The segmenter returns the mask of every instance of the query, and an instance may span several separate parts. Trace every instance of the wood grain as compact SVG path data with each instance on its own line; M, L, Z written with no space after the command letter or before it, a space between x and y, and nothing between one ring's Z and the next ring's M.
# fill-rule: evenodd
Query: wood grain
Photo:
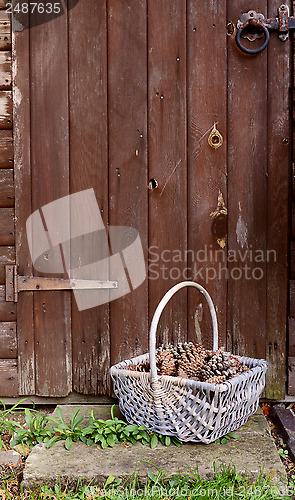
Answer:
M289 340L288 345L288 355L292 357L294 357L295 355L295 318L288 318L288 331L289 337L288 335Z
M10 246L4 247L6 246L2 246L0 250L0 284L5 284L5 266L11 264L15 264L15 247Z
M70 136L70 186L71 192L93 188L105 225L108 221L108 147L107 124L107 35L106 26L107 18L105 1L87 0L80 3L69 12L69 64ZM73 299L72 308L73 370L73 389L79 393L96 395L109 393L110 389L109 371L110 361L109 305L107 304L84 311L79 311ZM84 247L82 237L78 245L75 241L75 252L79 251L83 261L92 250ZM97 245L93 245L93 255L88 255L91 263L99 260ZM85 88L91 88L91 99L85 99ZM85 53L86 55L87 70L85 72ZM76 40L84 40L77 45ZM84 122L87 115L87 124Z
M266 358L268 362L268 370L266 376L267 385L266 396L272 399L282 399L285 395L287 300L288 264L288 233L289 221L288 212L290 164L290 143L291 145L289 114L289 90L291 83L291 41L283 46L281 42L277 36L268 49L268 72L267 76L268 86L268 165L267 188L267 249L275 251L275 259L271 258L267 263L267 280L266 339ZM269 0L268 5L268 13L271 17L276 15L278 6L274 0Z
M0 391L1 397L14 397L18 395L18 378L17 359L0 359Z
M13 104L14 126L13 130L15 165L14 177L15 183L16 244L16 259L19 273L23 275L32 276L32 264L26 236L26 221L32 212L31 173L30 140L30 85L29 42L29 29L19 32L14 30L12 38L13 82ZM35 358L33 314L33 292L20 293L17 307L18 323L17 327L19 392L20 395L35 395ZM6 145L0 165L6 166L13 161L13 155L11 151L12 139L10 130L0 133L0 144Z
M4 169L0 170L0 207L14 207L14 200L15 196L14 193L14 189L13 170L11 169Z
M261 251L265 256L266 246L266 235L265 228L267 217L267 129L265 125L267 121L267 55L265 50L257 57L248 57L237 49L234 37L228 37L228 159L228 198L230 204L228 218L228 250L233 256L233 261L229 262L228 297L228 345L234 353L260 358L265 358L266 318L266 267L265 262L256 263L249 258L248 250ZM236 21L245 10L244 1L228 2L228 19ZM263 0L258 8L260 12L267 12L267 1ZM255 279L253 272L257 265L260 269L258 276L263 275L261 279Z
M2 90L1 92L0 90L0 128L3 129L12 129L12 95L11 91L6 91Z
M16 304L11 302L6 302L5 295L5 286L1 285L0 288L0 322L8 322L15 321L16 319Z
M121 2L117 0L109 0L108 5L108 106L109 130L109 226L129 226L138 230L143 247L145 258L147 260L147 227L148 221L147 204L148 185L147 170L147 49L146 0L138 0L135 10L132 0ZM146 280L142 285L128 294L110 303L111 364L136 354L146 352L148 343L148 284Z
M16 322L2 322L0 325L0 359L13 359L17 358L17 347L16 326Z
M151 319L160 300L167 290L178 282L187 266L186 252L187 246L187 183L186 96L186 4L180 0L173 1L173 6L169 0L160 2L148 2L148 57L149 79L148 99L149 113L149 179L155 178L159 187L150 193L149 202L149 245L159 257L158 265L150 267L149 292L149 315ZM187 289L175 295L161 316L158 331L158 342L187 340ZM176 251L181 255L179 263L173 262L169 252ZM168 254L162 253L168 250Z
M44 205L69 194L68 82L68 47L67 16L62 16L45 25L37 26L30 32L31 88L31 157L32 179L32 211L38 210ZM45 396L65 396L72 390L71 335L71 296L69 292L48 291L35 293L34 300L35 357L36 395Z
M0 10L0 50L11 50L12 43L11 42L11 27L10 18L6 11L2 10L1 12Z
M0 54L0 90L6 90L11 88L12 77L11 56L11 51L1 51Z
M13 245L15 240L14 219L15 214L13 208L0 208L0 246L5 245Z
M191 276L206 288L213 299L217 312L219 328L219 344L225 346L226 342L227 270L227 244L222 250L212 232L212 213L217 209L218 197L222 194L224 202L227 203L227 146L226 142L227 106L227 37L224 27L226 23L226 1L212 2L205 9L202 3L191 0L188 4L187 44L188 135L188 248L194 252L195 259L190 259L188 267L199 273ZM201 330L203 344L212 347L212 322L207 304L203 297L194 290L189 290L189 330L190 340L196 340L196 327ZM208 145L209 133L215 122L224 139L223 145L217 151ZM202 28L206 24L206 31Z
M13 166L14 157L13 144L13 140L12 131L10 130L0 130L0 168L12 168Z
M290 309L289 314L290 318L295 318L295 281L291 279L290 284Z
M288 394L291 395L295 395L295 357L289 357L288 360Z

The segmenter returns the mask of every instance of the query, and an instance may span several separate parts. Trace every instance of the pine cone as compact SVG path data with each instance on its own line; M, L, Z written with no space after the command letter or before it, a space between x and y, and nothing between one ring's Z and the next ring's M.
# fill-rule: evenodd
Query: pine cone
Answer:
M168 375L172 376L176 374L176 361L173 355L170 351L170 350L165 348L160 350L159 349L156 357L156 361L159 375Z
M210 378L205 381L206 383L219 384L225 381L226 380L226 376L224 375L220 376L215 376L211 378Z

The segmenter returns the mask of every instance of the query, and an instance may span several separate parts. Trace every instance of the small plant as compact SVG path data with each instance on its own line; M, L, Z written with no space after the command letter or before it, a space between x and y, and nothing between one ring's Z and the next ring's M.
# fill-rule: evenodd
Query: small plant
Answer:
M6 408L5 404L1 399L0 402L0 406L1 404L2 408L0 411L0 451L4 448L7 452L7 448L2 438L2 436L8 429L7 420L10 414L11 415L13 412L18 411L22 411L25 409L18 406L25 401L27 400L25 398L17 403L9 409Z
M31 450L34 445L44 442L48 441L52 435L52 428L47 427L48 423L48 419L46 416L42 415L40 411L35 411L25 408L25 417L26 427L17 422L11 421L7 421L6 425L12 433L13 438L11 442L10 441L10 446L13 447L19 444L25 444L30 447Z
M288 457L288 450L283 448L284 447L280 447L279 450L279 455L283 458L284 458Z
M235 432L231 432L221 438L217 439L215 442L215 444L222 444L222 445L226 444L232 439L239 439L240 436L236 433Z
M48 420L58 425L57 427L53 427L55 432L53 433L54 435L46 441L47 443L47 448L49 448L56 442L60 440L65 440L65 449L70 450L73 442L77 442L78 440L82 440L83 434L83 429L79 424L83 421L83 417L78 417L79 409L75 411L70 421L69 425L65 424L62 412L62 410L57 406L56 411L58 419L52 416L48 417Z

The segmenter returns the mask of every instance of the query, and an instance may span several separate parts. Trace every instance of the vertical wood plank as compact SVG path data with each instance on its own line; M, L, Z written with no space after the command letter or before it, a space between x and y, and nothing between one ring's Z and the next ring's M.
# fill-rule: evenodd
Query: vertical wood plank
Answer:
M69 194L69 149L68 126L68 41L67 16L64 15L44 25L34 27L30 33L31 95L31 154L32 176L32 211L38 210L44 205ZM48 292L36 292L34 299L35 346L36 386L36 394L42 396L65 396L72 390L72 376L70 324L71 313L70 306L70 292Z
M108 95L109 129L109 220L110 226L130 226L138 230L144 250L147 257L147 193L148 189L147 170L147 51L146 0L138 0L135 7L133 0L109 0L108 5ZM112 364L122 359L147 350L148 338L147 332L148 326L148 287L146 279L142 285L125 296L110 303L111 360Z
M187 17L188 63L187 87L188 91L188 247L191 251L188 266L191 270L192 278L204 286L210 294L216 307L219 327L219 345L225 345L226 339L227 269L226 220L224 225L225 237L222 243L226 246L221 248L212 232L213 214L218 205L218 196L222 195L225 205L227 204L227 145L226 141L227 111L227 36L224 27L226 23L226 0L221 1L215 0L205 6L196 0L189 0ZM206 301L193 290L189 290L189 333L191 341L196 339L196 327L201 329L203 345L212 346L212 322ZM223 145L216 150L209 146L208 141L209 134L215 122L224 139Z
M234 353L238 353L257 358L265 358L266 318L266 287L267 283L265 262L256 262L250 256L252 252L261 251L265 259L266 252L267 186L267 54L266 50L255 57L245 55L237 48L234 37L228 36L228 197L229 201L228 236L229 265L228 296L228 343ZM247 10L242 0L228 3L228 21L238 22L241 12ZM259 12L267 13L267 2L264 0L259 3ZM258 267L260 271L254 271Z
M32 214L31 193L31 168L30 145L30 73L29 50L29 30L18 32L13 30L12 37L12 70L13 100L13 112L14 124L13 129L14 151L14 169L15 191L16 261L18 265L19 272L24 275L32 276L32 264L28 246L25 228L27 218ZM18 382L20 395L35 395L35 357L33 315L33 293L29 292L20 296L17 308L18 323L17 328L18 356ZM7 166L11 164L13 157L10 151L5 160L4 165ZM10 141L10 135L8 131L1 140Z
M149 245L156 257L151 255L149 283L149 313L151 318L159 301L167 290L183 279L183 274L187 264L186 254L187 246L187 183L186 98L186 2L179 0L172 2L168 0L148 1L148 31L149 105L149 179L156 179L158 188L149 193ZM187 290L183 291L173 298L161 316L158 337L160 342L187 340ZM179 255L179 261L173 261L173 252Z
M291 55L291 41L282 43L276 35L268 46L268 156L267 199L267 249L275 252L275 258L268 259L267 266L267 313L266 344L266 358L269 364L267 376L266 396L272 399L280 399L285 397L287 300L288 266L288 244L289 220L288 216L289 184L291 166L290 157L290 143L291 145L289 114ZM268 0L268 13L272 18L277 15L278 4L273 0Z
M88 0L79 3L69 13L69 91L70 113L70 189L72 193L85 189L93 188L106 226L108 222L108 157L107 118L107 36L106 1ZM110 388L109 377L110 354L109 319L109 304L79 312L74 299L72 305L73 372L73 389L84 394L107 394ZM93 262L99 259L99 255L93 255ZM89 99L85 94L90 90ZM69 9L71 9L72 0L70 0ZM81 239L81 251L84 245Z

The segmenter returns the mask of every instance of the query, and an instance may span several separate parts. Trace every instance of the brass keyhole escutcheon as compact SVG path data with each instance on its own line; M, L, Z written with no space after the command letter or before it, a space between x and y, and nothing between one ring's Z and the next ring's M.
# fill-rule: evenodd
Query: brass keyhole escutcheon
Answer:
M223 144L223 138L221 134L217 129L215 123L214 126L209 136L208 141L209 144L212 148L217 149Z

